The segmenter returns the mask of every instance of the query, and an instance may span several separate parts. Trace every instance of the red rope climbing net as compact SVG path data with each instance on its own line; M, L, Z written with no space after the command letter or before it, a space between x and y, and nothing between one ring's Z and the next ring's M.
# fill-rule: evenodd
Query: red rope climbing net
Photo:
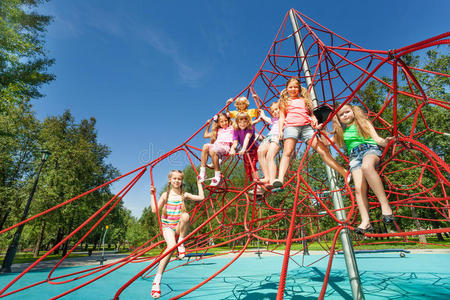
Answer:
M307 58L311 72L309 76L316 90L319 104L326 104L338 110L341 106L352 101L365 108L380 135L394 136L395 140L385 148L379 169L389 201L395 212L395 231L365 235L375 238L399 237L405 242L415 242L410 238L420 235L450 232L449 222L450 216L448 195L450 167L443 159L442 149L437 144L429 145L428 140L448 139L449 133L437 129L431 120L434 109L449 111L450 107L449 99L437 99L420 80L423 76L448 79L450 75L407 65L404 57L443 44L449 45L448 32L402 48L388 51L365 49L347 40L295 10L306 58L300 55L286 15L261 67L249 85L235 97L244 96L250 99L254 91L262 97L254 102L254 106L267 111L272 102L277 101L287 79L295 76L307 80L301 69ZM237 186L233 178L242 159L227 157L222 163L223 180L218 187L205 186L207 197L190 211L191 223L197 224L183 241L188 252L204 253L213 247L230 246L230 251L236 255L230 262L206 279L173 298L179 298L201 287L232 264L257 240L265 244L285 245L278 295L279 300L283 297L288 263L292 256L305 253L309 243L316 242L328 253L328 267L319 298L324 298L339 232L347 228L351 230L359 217L352 188L342 181L338 189L330 190L324 169L312 169L318 156L300 141L296 149L296 158L287 172L284 191L274 194L268 192L261 196L256 195L256 184L246 179L246 186ZM148 164L31 217L0 232L2 234L58 209L114 182L130 179L119 192L56 245L17 276L0 291L1 298L44 283L61 284L89 277L89 280L58 295L54 299L64 296L93 282L130 263L148 261L148 265L116 290L116 298L137 278L150 276L163 256L143 257L149 250L165 245L160 233L136 249L128 256L115 262L60 276L53 276L54 272L65 259L105 218L148 171L153 185L153 168L173 155L183 153L195 170L199 163L201 148L190 143L204 129L204 125L182 144ZM47 279L28 286L14 289L13 285L30 270L81 230L88 230L48 274ZM377 82L385 91L385 98L373 103L361 98L360 91L371 82ZM331 195L340 192L344 200L346 216L345 220L338 220ZM382 228L379 204L375 197L370 196L370 208L373 223ZM333 144L331 150L344 164L349 162L346 155ZM402 227L402 221L413 219L419 227L414 229ZM441 225L431 228L420 228L420 221ZM291 243L302 243L303 250L290 251ZM262 133L268 131L264 125L258 130ZM362 241L355 241L354 246L360 245ZM378 240L373 243L391 243ZM237 248L239 241L244 246Z

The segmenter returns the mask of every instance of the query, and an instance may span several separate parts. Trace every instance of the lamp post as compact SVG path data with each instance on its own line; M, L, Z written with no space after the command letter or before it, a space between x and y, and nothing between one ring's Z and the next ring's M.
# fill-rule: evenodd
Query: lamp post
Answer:
M2 266L0 273L11 273L11 266L15 257L19 243L20 237L25 224L21 224L17 229L15 233L12 241L8 248L6 255L3 261ZM31 191L22 216L21 222L25 220L29 212L30 207L38 182L40 174L44 164L48 158L51 152L46 150L41 150L42 155L41 159L41 163L38 171L36 177L34 184Z

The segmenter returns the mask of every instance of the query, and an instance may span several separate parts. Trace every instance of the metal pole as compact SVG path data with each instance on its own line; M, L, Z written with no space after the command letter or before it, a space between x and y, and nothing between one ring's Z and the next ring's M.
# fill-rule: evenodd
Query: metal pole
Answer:
M352 289L353 299L357 300L361 300L365 299L363 292L356 260L353 249L351 237L347 228L340 231L340 237L343 249L346 265L351 286ZM305 76L305 80L307 85L310 90L310 95L313 102L313 106L316 107L318 103L314 85L312 85L312 76L302 42L301 33L300 35L298 21L294 13L293 8L289 12L290 20L293 28L296 45L299 51L299 54L302 58L302 70ZM346 218L346 212L342 209L344 205L341 193L340 192L332 192L333 203L336 210L336 216L340 221L344 221ZM333 191L337 191L336 178L336 172L327 165L325 165L327 173L330 189Z
M106 234L108 230L109 226L106 226L105 229L105 231L102 238L102 255L100 261L100 265L103 265L103 261L106 261L106 259L104 259L104 245Z

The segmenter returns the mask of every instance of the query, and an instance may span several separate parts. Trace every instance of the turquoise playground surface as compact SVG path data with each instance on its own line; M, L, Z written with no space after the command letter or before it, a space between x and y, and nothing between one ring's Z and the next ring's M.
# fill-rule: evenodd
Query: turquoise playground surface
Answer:
M384 253L382 254L356 254L357 262L366 299L450 299L450 254L408 254L402 259L398 253ZM221 274L190 294L186 295L183 299L276 299L283 256L270 256L263 253L260 259L255 255L240 258ZM290 259L284 299L318 299L328 262L328 257L306 268L306 266L322 257L321 255L300 256ZM209 258L193 262L164 274L161 286L162 292L161 299L169 299L187 290L209 277L233 258ZM63 299L112 299L118 289L150 262L143 263L130 263L118 270L62 298ZM325 299L352 299L352 296L343 255L336 255L334 259ZM92 278L88 277L74 282L57 285L46 283L9 296L3 299L49 299ZM121 294L120 299L151 299L150 291L153 278L145 279L139 278ZM39 270L27 274L11 287L9 291L47 278L48 270ZM62 275L82 270L90 267L59 268L53 276ZM18 274L0 275L0 285L3 287ZM169 264L168 268L184 263L186 261L175 261Z

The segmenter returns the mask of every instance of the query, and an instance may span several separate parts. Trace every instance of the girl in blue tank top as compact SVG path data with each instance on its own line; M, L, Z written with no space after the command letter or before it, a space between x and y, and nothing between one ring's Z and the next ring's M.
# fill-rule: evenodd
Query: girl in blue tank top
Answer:
M333 118L333 130L334 136L330 139L341 148L345 145L347 149L349 157L349 164L355 187L355 196L361 217L361 223L355 230L356 233L362 234L373 230L370 220L367 190L369 185L373 191L381 205L383 222L389 223L394 221L394 216L385 193L381 179L376 169L376 165L380 162L380 158L383 154L378 146L385 147L393 138L391 137L383 138L378 135L374 127L368 119L365 113L358 107L347 104L342 107Z

